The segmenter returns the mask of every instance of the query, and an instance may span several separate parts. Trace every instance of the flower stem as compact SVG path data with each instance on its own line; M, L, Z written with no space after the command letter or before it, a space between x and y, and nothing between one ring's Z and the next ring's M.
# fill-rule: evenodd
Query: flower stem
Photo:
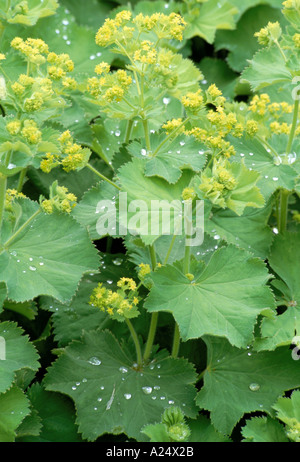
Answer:
M144 353L144 361L148 360L151 354L156 332L158 319L158 312L154 312L156 313L152 313L151 318L150 326ZM154 271L157 265L157 262L155 249L154 245L149 246L152 270Z
M132 120L128 120L127 125L127 126L124 142L127 144L129 141L131 136L133 125L133 120L131 119Z
M158 312L154 312L156 313L152 313L149 331L144 353L144 361L148 360L151 354L152 348L154 341L157 327L158 317Z
M137 361L138 367L142 367L143 362L141 349L137 334L130 320L129 319L125 319L127 325L130 331L133 341L135 345L137 357Z
M25 176L26 176L27 168L24 168L21 172L19 178L17 188L17 192L21 192L23 187Z
M151 146L149 132L148 120L147 119L143 119L142 121L144 129L145 138L147 151L148 153L151 152Z
M7 248L26 227L41 213L41 209L39 208L21 227L4 243L4 247Z
M279 204L278 225L278 230L280 233L284 233L286 231L287 225L288 209L288 205L290 193L290 191L283 189L280 191L279 200Z
M163 264L166 265L169 259L171 253L177 236L175 235L174 235L171 242L165 258Z
M119 190L121 190L121 188L115 183L109 179L105 176L103 175L90 164L88 163L86 166L98 176L102 179L110 184Z
M5 205L6 196L7 178L6 176L0 173L0 243L1 241L1 233L3 220Z
M286 151L286 155L289 155L291 152L294 139L297 126L298 122L299 104L299 99L296 99L295 102L294 107L293 120L291 129L290 133L287 147Z
M179 352L180 344L180 334L178 325L176 322L175 327L173 341L172 351L171 354L172 358L177 358Z

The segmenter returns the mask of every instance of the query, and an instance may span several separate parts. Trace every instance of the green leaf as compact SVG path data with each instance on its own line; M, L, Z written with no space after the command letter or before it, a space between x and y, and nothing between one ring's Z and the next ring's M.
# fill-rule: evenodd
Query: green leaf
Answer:
M111 290L117 290L117 281L122 277L127 277L132 270L124 258L124 254L104 254L101 260L100 267L100 274L89 274L85 276L81 282L75 295L69 304L64 304L50 297L40 297L40 307L53 312L52 320L55 339L58 343L59 347L64 347L73 340L79 340L83 330L87 331L94 330L95 326L99 328L108 327L114 323L109 316L98 308L94 307L89 304L91 293L100 281L104 286Z
M7 288L5 283L1 282L0 283L0 312L1 312L3 308L3 304L7 296Z
M0 442L14 442L16 435L16 430L23 420L30 412L29 402L23 391L17 387L13 387L5 393L0 393Z
M292 76L290 72L287 68L283 57L280 52L280 50L275 45L270 48L264 48L260 50L254 55L253 59L249 61L249 66L244 71L241 76L242 82L247 82L250 84L253 91L259 90L273 84L284 82L292 82Z
M278 162L278 158L275 158L275 155L267 151L264 147L258 140L245 138L237 139L230 136L229 140L235 148L238 156L242 157L246 166L260 173L261 177L257 183L257 185L266 200L279 188L284 188L290 190L294 189L297 173L292 165L280 164Z
M262 442L266 443L277 442L288 442L283 426L277 421L269 417L263 416L265 417L254 417L246 421L246 425L242 429L242 434L245 439L242 441L247 442L261 443Z
M10 8L7 16L7 21L12 24L22 24L28 26L32 26L36 24L39 19L45 17L54 15L58 7L58 3L57 0L46 0L42 2L39 0L27 0L28 6L29 9L27 13L22 13L12 14L9 12L13 9Z
M209 219L205 220L205 228L207 232L213 235L216 240L218 240L218 236L230 244L233 244L252 253L255 256L264 259L268 256L274 235L271 229L268 225L268 221L272 212L272 204L270 201L267 206L261 209L246 208L241 216L238 216L233 212L229 210L217 210L212 213Z
M170 442L171 440L170 436L168 434L166 427L163 423L158 423L154 424L151 424L146 426L141 430L144 434L148 436L150 440L150 442Z
M27 442L77 442L82 441L78 433L78 429L75 423L75 413L73 404L67 397L57 393L50 392L45 390L42 385L35 383L28 389L27 393L34 411L38 413L39 418L42 424L41 432L37 435L32 435L28 436L24 435L18 439L18 441Z
M230 442L231 440L220 433L215 429L208 418L202 415L201 415L195 420L188 420L188 424L191 430L191 434L189 438L189 442L200 443L223 442Z
M143 159L134 158L131 162L126 164L119 169L118 173L118 177L123 190L127 193L127 202L142 200L147 207L147 211L142 212L143 216L142 220L131 220L137 215L134 213L128 213L128 229L133 234L134 232L140 234L143 240L147 244L152 244L160 235L164 234L163 227L162 213L158 213L157 219L155 219L155 213L159 211L156 206L152 201L167 201L170 206L174 200L174 208L171 208L169 221L171 230L175 229L174 222L182 211L182 199L181 195L185 187L189 185L193 173L188 170L184 170L180 179L176 184L170 184L161 178L155 177L145 177L144 173L145 163ZM153 225L157 225L156 233L151 234Z
M269 6L260 5L255 8L252 8L245 13L237 24L236 30L232 31L218 31L215 43L216 50L220 50L225 49L229 50L227 61L230 67L237 72L241 72L247 65L247 61L251 59L258 50L259 46L257 39L254 35L259 30L267 25L268 21L273 22L279 21L280 22L286 24L280 10ZM247 46L241 46L242 43L247 43ZM244 1L239 3L243 5L244 7Z
M287 435L292 441L296 442L300 442L300 391L298 390L293 392L290 398L279 398L275 405L273 407L277 412L277 418L279 419L287 425Z
M4 357L7 358L0 361L0 393L5 392L10 387L14 380L16 372L22 369L29 369L32 371L37 371L39 367L38 356L34 346L30 343L27 335L23 335L24 331L13 322L7 321L0 323L0 336L5 340L4 347L5 345Z
M162 142L166 139L166 135L162 134L159 136L156 134L150 137L152 152L148 154L144 144L138 141L134 141L127 147L130 154L136 157L146 159L145 166L145 174L147 177L156 176L163 178L173 185L180 179L183 169L190 169L198 173L204 166L206 161L205 150L205 146L192 138L193 137L180 136L165 143L159 148Z
M99 235L97 228L97 223L103 209L97 205L102 201L106 201L110 200L112 203L115 202L116 196L117 191L115 187L104 181L102 181L86 192L83 197L79 204L76 206L72 212L72 216L82 225L86 227L91 239L95 240L99 239L104 236ZM115 212L113 209L111 212L111 217L113 220L115 216Z
M267 318L262 321L261 328L261 338L257 339L256 346L257 350L266 349L274 350L277 346L286 345L290 345L294 336L300 333L300 290L299 283L300 261L300 233L287 232L286 233L277 235L272 246L269 259L269 263L273 271L281 278L284 283L281 287L281 292L283 292L283 299L287 308L283 314L279 314L273 318Z
M194 280L190 281L183 273L179 264L168 265L157 270L152 276L154 284L144 306L149 312L164 311L171 312L179 326L181 336L184 341L194 338L198 338L206 334L226 337L233 345L244 347L251 341L257 316L266 308L274 308L274 302L272 294L265 284L269 277L264 263L258 259L252 258L249 254L230 245L226 248L222 248L216 251L205 268L203 263L194 263L189 271L194 275Z
M292 358L289 349L285 347L279 348L273 352L253 352L251 348L243 350L233 347L224 339L219 339L206 336L205 341L208 348L208 362L204 377L204 385L198 394L197 401L199 407L209 410L214 427L219 431L226 434L230 434L233 428L246 412L264 411L272 415L272 407L279 396L289 390L300 386L300 376L297 363Z
M61 301L65 302L71 299L83 274L89 271L96 271L99 263L97 252L90 241L86 231L72 217L56 213L49 215L40 212L23 230L21 226L38 210L38 204L27 199L21 201L23 212L16 229L12 229L8 222L4 230L4 239L7 243L0 255L0 280L6 282L8 290L8 297L13 301L22 302L32 299L39 295L50 295ZM20 231L11 241L7 240Z
M195 390L192 384L196 381L195 370L185 359L172 359L162 352L150 363L139 370L130 354L123 350L113 335L109 332L90 331L84 334L81 342L75 342L70 345L49 370L45 380L46 389L66 394L74 400L77 412L77 423L84 438L93 441L99 436L108 432L116 434L125 433L130 437L140 440L144 440L141 430L145 425L160 421L164 409L173 403L182 408L187 416L195 417L196 413L194 402Z
M185 33L185 38L189 39L195 36L198 36L205 39L209 43L213 43L217 29L235 29L234 15L239 11L230 3L226 1L222 2L222 3L217 0L209 0L202 4L200 8L196 8L189 14L183 14L188 23Z
M281 9L282 7L282 0L243 0L243 3L239 0L230 0L230 3L234 5L239 11L239 15L241 15L247 10L259 4L261 5L264 4L270 5L271 7Z

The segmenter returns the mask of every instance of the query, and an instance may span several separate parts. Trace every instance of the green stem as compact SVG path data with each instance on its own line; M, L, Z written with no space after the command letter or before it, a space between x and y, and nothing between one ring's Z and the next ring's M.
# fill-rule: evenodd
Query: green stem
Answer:
M109 179L105 176L103 175L90 164L88 163L86 166L98 176L102 179L110 184L119 190L121 190L121 188L115 183Z
M21 172L19 178L17 187L17 191L20 192L21 192L23 187L25 176L26 176L27 168L24 168Z
M3 219L5 207L6 193L7 181L7 177L3 175L0 172L0 237L1 239L1 234Z
M16 238L31 222L41 213L41 209L38 209L14 234L4 243L4 247L9 247L9 246Z
M155 249L154 245L150 245L152 246L149 246L150 255L152 270L154 271L157 265L157 262Z
M286 64L287 62L287 58L280 45L278 41L279 40L274 40L274 42L278 48L285 62Z
M177 322L175 322L175 326L174 333L172 351L171 355L173 358L177 358L179 352L180 344L180 335L179 328ZM185 252L183 266L183 270L184 274L185 274L189 273L190 267L190 257L191 251L190 246L185 246Z
M276 151L267 141L260 137L261 136L256 135L256 137L261 143L261 144L265 145L265 147L271 151L275 156L277 158L279 157L277 152Z
M288 205L290 193L290 191L283 189L280 191L279 202L280 200L279 207L278 228L279 233L283 233L286 231L287 225L288 209Z
M156 313L152 313L151 318L150 326L144 353L144 361L148 360L151 354L156 332L158 319L158 312L154 312ZM150 255L152 270L154 271L157 265L157 262L155 249L154 245L150 245L152 246L149 246Z
M129 141L131 136L133 125L133 120L131 119L132 120L128 120L127 125L127 126L124 142L127 144Z
M163 265L166 265L168 261L172 250L177 237L175 234L173 237L167 253L163 263Z
M151 147L149 131L148 121L147 119L143 119L142 121L144 130L146 144L147 152L150 153L151 151Z
M129 319L125 319L127 325L129 329L133 340L135 345L137 357L137 363L139 368L141 368L143 363L142 354L140 345L137 334L130 320Z
M177 358L179 352L180 344L180 334L178 325L176 322L175 327L173 341L172 351L171 354L172 358Z
M289 155L291 152L294 139L297 126L298 122L299 105L299 101L297 98L295 101L294 107L293 120L291 130L289 137L288 143L286 151L286 155Z
M150 326L147 340L144 353L144 361L148 360L151 354L152 348L154 341L157 327L158 317L159 312L154 312L156 313L152 313L151 318Z

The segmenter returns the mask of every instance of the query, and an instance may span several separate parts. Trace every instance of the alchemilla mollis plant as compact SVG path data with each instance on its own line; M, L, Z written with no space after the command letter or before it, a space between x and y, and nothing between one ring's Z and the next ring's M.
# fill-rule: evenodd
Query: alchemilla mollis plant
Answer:
M300 159L299 103L300 99L300 0L239 2L215 1L129 2L126 7L95 0L88 5L81 1L0 0L0 380L0 441L55 441L228 442L300 442ZM252 35L232 47L246 23ZM63 428L49 424L49 415L65 422ZM255 55L248 58L243 49L248 39Z

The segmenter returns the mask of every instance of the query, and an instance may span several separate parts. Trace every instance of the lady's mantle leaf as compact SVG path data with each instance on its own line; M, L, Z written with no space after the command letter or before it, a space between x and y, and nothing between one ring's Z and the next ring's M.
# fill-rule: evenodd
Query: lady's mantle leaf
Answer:
M299 284L300 264L300 233L287 232L284 234L277 235L274 241L269 259L269 264L276 274L286 283L280 286L287 309L284 313L272 318L264 319L261 326L261 334L262 338L257 340L256 345L256 349L274 349L278 346L291 344L292 340L295 335L300 335L300 288Z
M6 246L2 250L0 257L0 281L6 282L8 293L8 298L18 302L29 300L39 295L50 295L63 302L70 300L77 289L78 284L84 273L97 270L99 262L96 250L93 246L86 231L70 216L56 213L51 215L41 213ZM24 222L32 216L37 204L25 199L23 203L23 214L14 230L11 229L8 223L5 229L6 241L15 233Z
M250 62L250 66L246 68L242 75L242 82L249 82L253 91L256 91L273 84L284 82L292 82L292 76L290 72L287 68L279 49L275 45L271 48L264 48L257 52Z
M260 173L261 177L258 182L257 185L266 200L279 188L284 188L290 190L294 189L297 173L292 165L284 164L280 163L271 152L268 152L262 144L258 140L246 139L245 137L240 139L234 138L229 136L229 139L237 151L237 155L244 159L245 164L248 168Z
M184 359L173 359L162 353L148 365L137 371L134 360L125 353L113 335L109 332L90 331L84 334L82 342L75 342L66 348L64 352L50 369L45 379L45 385L47 390L57 391L68 395L74 400L77 411L77 422L83 437L92 441L104 433L125 433L129 436L141 440L145 439L140 430L147 424L159 421L165 408L173 404L181 406L187 416L195 417L196 411L194 403L195 395L195 389L192 384L196 381L196 375L192 366Z
M0 442L14 442L16 435L16 430L26 416L30 413L29 402L22 390L17 387L10 388L10 390L3 394L0 394Z
M28 341L28 337L23 335L23 330L14 323L8 321L0 323L0 336L6 341L1 343L0 372L0 393L5 392L10 387L14 380L16 372L25 368L33 371L37 371L39 367L38 356L34 346Z
M268 417L264 416L265 417L254 417L247 421L246 425L242 428L242 434L244 437L244 442L256 442L254 443L263 442L288 442L283 425L282 425L277 421Z
M192 338L198 338L206 334L226 337L233 345L244 347L251 341L257 316L266 308L274 308L274 301L272 293L265 285L269 277L266 267L262 261L252 257L246 252L238 249L231 245L215 252L207 266L203 269L203 262L193 264L190 271L194 276L194 280L190 281L183 273L179 264L169 265L157 270L152 276L154 284L146 301L145 306L149 312L162 311L167 311L172 313L179 326L181 336L185 341Z
M206 161L205 150L205 146L204 146L190 137L182 136L176 138L162 145L162 146L153 157L153 152L158 148L160 144L166 137L165 135L161 136L154 135L151 139L152 153L147 153L147 151L140 142L136 141L132 142L129 146L128 149L131 154L137 157L143 156L146 160L145 167L145 176L158 176L173 184L177 182L181 176L183 168L190 169L198 173L204 166Z
M205 337L208 348L208 364L204 377L204 386L198 394L197 403L200 407L210 411L212 422L216 429L226 434L230 434L235 425L245 413L259 411L272 412L272 407L278 397L288 390L299 387L300 383L299 365L292 359L289 348L280 348L273 352L265 352L255 353L249 349L241 350L231 346L225 339L219 339L211 337Z

